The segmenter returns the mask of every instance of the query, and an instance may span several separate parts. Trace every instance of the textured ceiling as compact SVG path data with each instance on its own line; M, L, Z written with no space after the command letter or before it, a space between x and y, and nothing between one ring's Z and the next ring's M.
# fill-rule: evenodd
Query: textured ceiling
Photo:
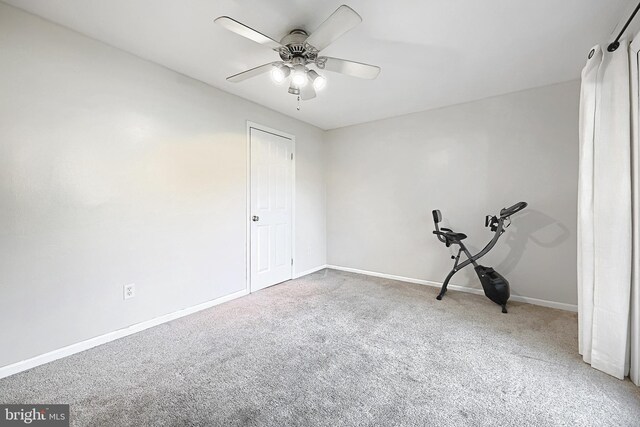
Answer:
M329 129L473 100L578 78L590 46L607 39L629 7L629 0L446 0L355 0L351 1L263 0L7 0L10 4L244 98L325 129ZM228 15L278 40L296 27L312 31L342 3L348 4L363 17L363 22L324 51L326 55L379 65L383 70L377 80L362 80L327 72L328 85L315 99L303 102L301 111L296 111L296 98L288 94L286 87L273 84L267 74L239 83L228 83L225 77L279 58L275 52L227 31L212 21L220 15Z

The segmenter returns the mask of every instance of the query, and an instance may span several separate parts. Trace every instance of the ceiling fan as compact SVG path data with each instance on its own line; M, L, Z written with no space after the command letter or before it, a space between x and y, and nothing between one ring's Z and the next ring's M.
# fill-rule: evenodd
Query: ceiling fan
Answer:
M290 84L288 92L299 97L298 99L306 100L314 98L317 90L321 90L326 84L326 78L308 66L314 66L318 69L336 72L355 77L367 79L375 79L381 71L379 67L363 63L319 55L320 52L340 37L360 23L362 19L355 11L346 5L342 5L310 35L306 31L299 29L294 29L279 42L227 16L222 16L215 19L216 23L233 32L270 48L279 53L281 61L271 62L239 73L226 78L231 82L239 82L270 71L273 80L277 83L283 83L290 77Z

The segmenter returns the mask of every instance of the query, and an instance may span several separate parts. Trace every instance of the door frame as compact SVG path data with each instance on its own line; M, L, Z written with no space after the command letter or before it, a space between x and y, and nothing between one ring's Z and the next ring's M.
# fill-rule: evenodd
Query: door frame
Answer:
M251 129L255 129L291 140L293 157L291 171L291 255L292 259L291 268L291 278L295 278L295 243L296 229L295 224L296 212L295 208L296 192L296 182L295 177L297 156L296 155L296 141L294 135L257 123L250 121L246 121L247 143L246 167L247 173L246 200L246 246L245 250L246 272L246 288L247 293L251 293L251 226L251 135Z

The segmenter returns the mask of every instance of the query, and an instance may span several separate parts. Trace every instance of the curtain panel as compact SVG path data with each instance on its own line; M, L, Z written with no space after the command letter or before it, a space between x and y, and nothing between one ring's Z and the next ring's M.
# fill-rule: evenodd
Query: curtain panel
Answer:
M638 338L640 321L639 316L638 274L640 273L639 248L638 146L638 51L640 44L621 39L619 48L613 52L607 52L607 45L596 46L591 50L582 74L580 109L578 214L578 297L579 351L585 361L595 368L621 379L628 375L636 384L640 384L638 371L640 358Z

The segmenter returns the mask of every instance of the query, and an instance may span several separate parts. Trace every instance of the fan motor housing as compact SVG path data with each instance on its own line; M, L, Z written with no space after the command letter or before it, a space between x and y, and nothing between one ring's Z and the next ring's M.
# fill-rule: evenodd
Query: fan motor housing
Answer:
M304 45L305 42L308 37L308 33L301 29L294 29L289 34L282 38L281 44L287 47L286 52L284 49L279 52L280 56L283 61L290 61L292 58L299 57L309 61L314 61L317 55L316 53L307 51Z

